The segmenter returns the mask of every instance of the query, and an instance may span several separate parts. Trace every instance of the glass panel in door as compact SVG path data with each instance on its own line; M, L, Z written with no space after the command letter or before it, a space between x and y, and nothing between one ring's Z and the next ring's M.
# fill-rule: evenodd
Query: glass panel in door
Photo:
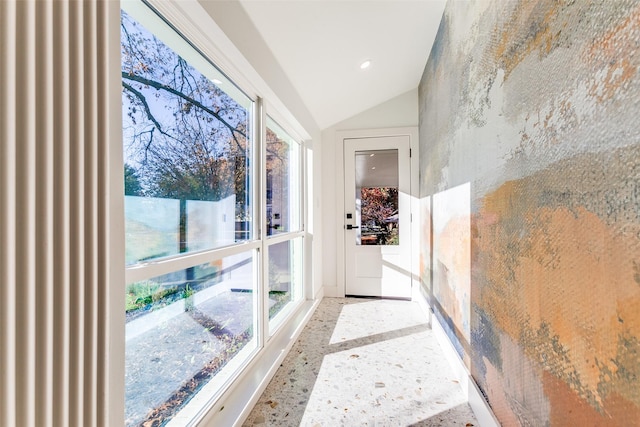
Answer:
M356 245L399 245L398 154L397 148L388 150L378 150L356 151L355 156L356 186L355 190L356 206L356 219L360 226L359 230L356 234Z

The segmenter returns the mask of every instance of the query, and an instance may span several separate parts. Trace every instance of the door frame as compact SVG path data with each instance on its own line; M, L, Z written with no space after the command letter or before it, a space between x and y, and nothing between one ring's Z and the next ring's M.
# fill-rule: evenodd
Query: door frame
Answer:
M369 129L342 131L336 132L336 147L335 151L336 159L336 179L334 191L336 207L334 213L336 222L336 294L327 296L344 297L346 292L345 249L344 215L345 209L344 195L345 177L344 168L345 164L344 151L345 139L375 138L382 137L408 136L411 153L410 163L411 167L410 185L411 237L411 250L412 300L416 299L419 293L420 285L419 256L419 226L421 222L419 206L419 152L418 127L400 127L396 128Z

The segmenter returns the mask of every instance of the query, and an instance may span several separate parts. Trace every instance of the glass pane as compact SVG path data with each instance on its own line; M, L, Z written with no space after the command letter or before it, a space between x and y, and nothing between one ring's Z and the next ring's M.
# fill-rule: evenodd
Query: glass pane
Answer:
M356 152L356 225L361 226L356 230L356 245L399 245L398 176L398 150L373 150Z
M300 199L299 144L287 134L272 120L268 118L267 125L266 153L266 162L267 174L266 179L267 195L267 235L272 235L280 233L300 230Z
M297 300L301 298L302 272L302 238L295 239L268 246L268 255L269 261L268 265L269 285L269 318L272 319L278 313L289 303Z
M149 197L125 196L125 205L126 263L130 264L150 259L173 255L180 252L180 204L178 200Z
M126 425L162 425L171 418L189 401L190 397L221 371L224 367L239 351L247 346L255 348L255 286L253 252L248 252L151 279L129 284L126 290L126 358L125 363Z
M165 24L163 30L147 18L162 40L123 10L121 17L122 82L124 175L126 200L127 265L164 256L220 247L251 238L250 142L251 100L240 92L211 65L200 57ZM185 57L198 64L197 70Z

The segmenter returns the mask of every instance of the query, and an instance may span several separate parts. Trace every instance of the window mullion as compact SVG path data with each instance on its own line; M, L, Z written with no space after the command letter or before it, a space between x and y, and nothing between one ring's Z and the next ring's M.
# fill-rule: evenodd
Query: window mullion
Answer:
M261 243L260 259L259 290L258 289L259 300L260 338L265 345L269 338L268 300L269 294L268 267L267 222L266 216L267 208L266 193L267 189L266 176L266 111L264 104L260 98L259 102L260 108L256 117L257 124L256 151L259 155L260 160L257 166L256 175L260 184L256 186L259 191L255 199L259 201L260 209L257 223L259 224L259 235Z

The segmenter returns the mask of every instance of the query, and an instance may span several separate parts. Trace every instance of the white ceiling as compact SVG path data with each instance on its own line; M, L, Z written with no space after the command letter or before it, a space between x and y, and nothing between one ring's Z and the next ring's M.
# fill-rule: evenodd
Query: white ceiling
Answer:
M242 6L307 107L320 129L324 129L393 98L416 88L423 72L447 0L239 0ZM373 63L368 70L360 70L360 64L368 58Z

